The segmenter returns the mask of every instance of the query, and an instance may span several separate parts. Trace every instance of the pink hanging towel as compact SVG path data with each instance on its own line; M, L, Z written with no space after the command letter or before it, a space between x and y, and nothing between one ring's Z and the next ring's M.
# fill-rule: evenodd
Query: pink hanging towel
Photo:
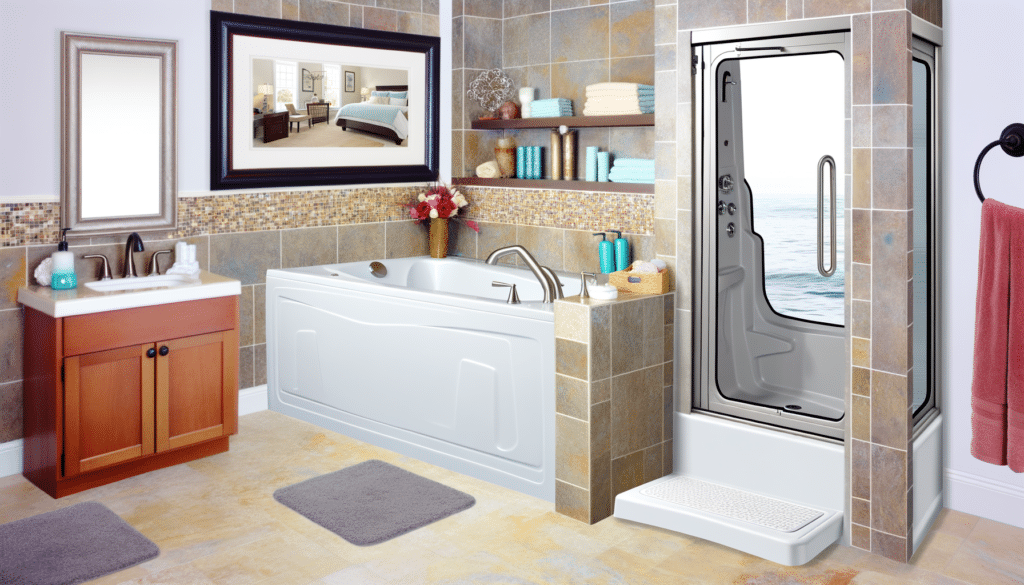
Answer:
M1007 465L1016 473L1024 472L1024 210L988 198L983 201L976 310L974 369L972 392L972 437L971 452L977 459L998 465Z

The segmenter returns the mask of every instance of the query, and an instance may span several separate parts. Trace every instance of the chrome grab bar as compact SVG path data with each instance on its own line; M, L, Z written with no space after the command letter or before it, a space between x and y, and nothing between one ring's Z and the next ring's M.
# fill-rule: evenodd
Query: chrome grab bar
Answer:
M818 161L817 172L817 249L818 271L823 277L830 277L835 273L837 253L836 244L836 200L837 196L836 181L836 163L831 155L825 155ZM824 232L823 213L824 195L822 182L825 163L830 165L830 268L826 271L824 263Z

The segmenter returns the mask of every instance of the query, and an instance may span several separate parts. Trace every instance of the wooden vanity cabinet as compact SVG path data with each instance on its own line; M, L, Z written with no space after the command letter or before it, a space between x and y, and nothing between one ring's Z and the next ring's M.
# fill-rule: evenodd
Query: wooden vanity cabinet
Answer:
M237 433L238 296L223 297L60 318L54 318L26 306L25 313L25 476L55 498L145 472L228 450L228 435Z

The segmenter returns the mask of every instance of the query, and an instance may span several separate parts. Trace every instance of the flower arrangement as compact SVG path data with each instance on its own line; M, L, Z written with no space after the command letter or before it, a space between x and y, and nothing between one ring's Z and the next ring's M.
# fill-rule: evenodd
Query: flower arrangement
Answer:
M433 186L427 191L418 196L418 201L408 205L410 216L419 223L429 219L458 219L459 210L467 206L469 201L456 189L450 189L442 184ZM467 226L479 233L479 227L476 222L467 219L463 221Z

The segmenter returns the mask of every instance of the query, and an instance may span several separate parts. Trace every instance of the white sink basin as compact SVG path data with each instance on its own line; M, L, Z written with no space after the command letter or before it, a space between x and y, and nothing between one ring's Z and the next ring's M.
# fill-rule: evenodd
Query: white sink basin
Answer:
M167 275L156 275L141 277L134 277L87 282L84 286L99 292L111 292L158 288L169 288L188 285L196 285L201 283L201 279L179 274L169 274Z

